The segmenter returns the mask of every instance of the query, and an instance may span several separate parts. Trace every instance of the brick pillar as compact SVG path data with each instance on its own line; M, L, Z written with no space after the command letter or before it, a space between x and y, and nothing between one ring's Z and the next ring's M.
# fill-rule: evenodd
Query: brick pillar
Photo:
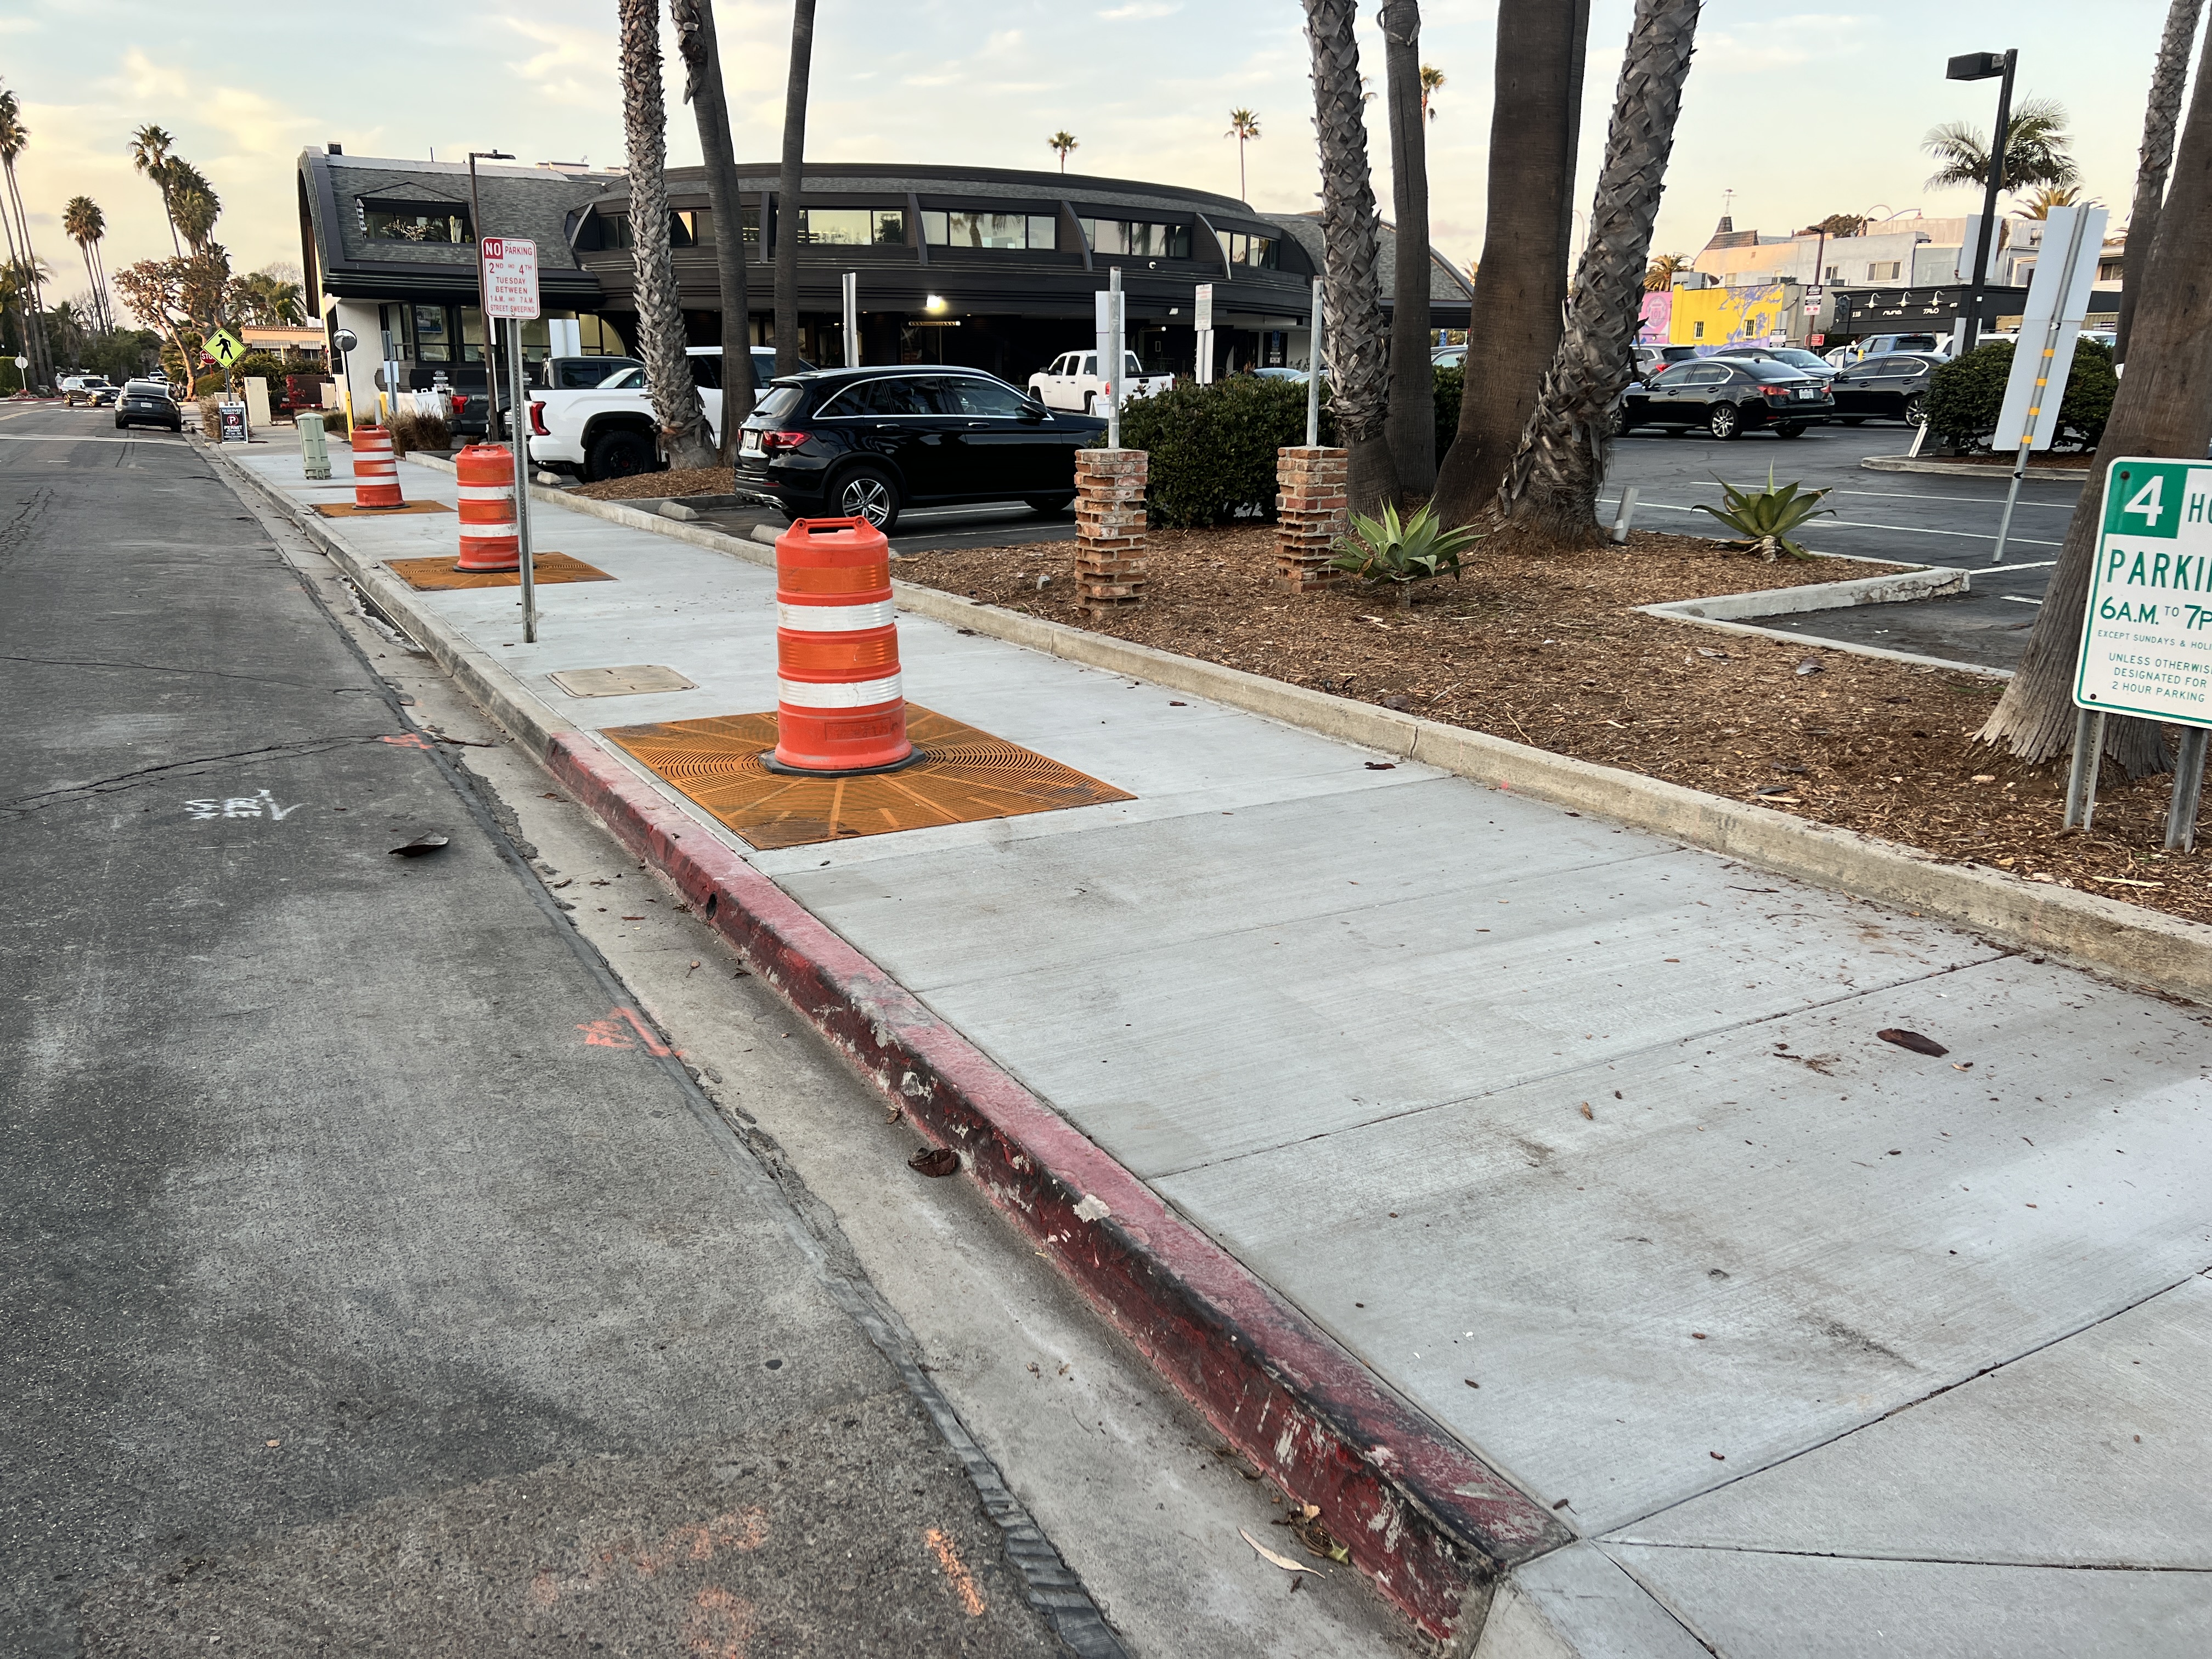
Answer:
M1149 565L1146 555L1147 454L1141 450L1079 450L1075 455L1076 512L1078 533L1077 577L1080 599L1086 615L1100 618L1142 604Z
M1334 541L1348 531L1348 452L1343 447L1293 447L1279 449L1278 550L1279 581L1292 592L1311 592L1335 585L1340 576L1327 568Z

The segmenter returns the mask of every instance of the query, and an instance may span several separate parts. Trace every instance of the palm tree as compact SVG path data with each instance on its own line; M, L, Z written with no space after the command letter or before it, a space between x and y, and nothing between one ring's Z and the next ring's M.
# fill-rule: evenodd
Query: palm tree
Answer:
M1436 477L1434 372L1431 351L1431 283L1424 88L1419 65L1419 15L1417 0L1389 0L1377 15L1384 39L1395 224L1393 318L1389 337L1389 435L1400 493L1423 498L1431 492Z
M21 262L29 277L29 304L27 352L43 380L52 382L54 368L45 336L42 285L44 267L35 253L15 165L29 140L29 130L22 119L19 100L12 90L0 89L0 173L3 172L8 206L12 210Z
M1059 154L1060 172L1065 173L1068 154L1079 146L1079 141L1073 135L1063 130L1056 132L1048 141L1048 146Z
M104 213L91 198L80 195L70 198L64 209L63 225L66 234L79 246L94 295L94 325L104 331L112 330L114 324L106 277L99 255L99 244L105 234Z
M1567 284L1573 179L1580 123L1583 69L1587 57L1589 0L1557 0L1557 3L1500 7L1488 169L1488 216L1470 325L1459 424L1452 444L1440 461L1434 504L1445 523L1466 526L1488 512L1517 446L1560 336Z
M1638 0L1592 210L1589 234L1577 270L1575 304L1500 491L1499 507L1512 522L1571 546L1597 540L1596 501L1609 451L1613 403L1629 381L1653 230L1691 62L1701 0Z
M1425 122L1434 119L1436 112L1431 103L1432 94L1446 84L1446 77L1442 71L1431 65L1421 66L1419 73L1422 112Z
M303 289L300 283L289 281L269 270L254 271L238 280L235 296L246 320L262 326L296 326L303 321Z
M210 245L215 223L222 210L221 201L210 181L191 162L173 156L165 165L163 181L173 228L182 233L186 246L195 253L203 252Z
M1248 108L1240 107L1231 112L1231 126L1224 136L1234 137L1238 142L1240 179L1240 200L1246 199L1249 192L1246 185L1245 147L1248 141L1258 139L1261 136L1258 116Z
M175 143L174 137L158 125L149 124L138 129L132 137L131 150L134 168L156 185L161 193L165 215L172 232L173 252L181 258L183 249L178 236L166 175L168 161Z
M2024 204L2013 209L2014 216L2033 221L2046 221L2052 209L2085 204L2081 189L2077 186L2056 187L2044 185L2025 198Z
M1648 292L1665 292L1671 289L1675 274L1692 269L1692 258L1685 253L1674 252L1654 256L1646 271L1644 286Z
M694 469L714 465L716 450L707 441L704 411L686 356L687 338L672 259L665 169L666 138L657 0L617 0L621 72L630 193L629 210L635 269L635 295L640 349L660 441L676 468Z
M2172 0L2154 70L2139 159L2139 169L2126 230L2128 258L2124 261L2114 350L2115 362L2125 360L2136 303L2140 292L2139 272L2147 263L2159 223L2181 108L2191 54L2203 0Z
M802 165L808 100L816 0L795 0L776 211L774 319L776 373L781 376L799 372L801 360L798 304L798 258L801 217Z
M736 168L712 0L672 0L671 11L687 74L686 98L692 105L699 131L715 236L718 281L721 298L722 379L719 459L723 465L735 465L742 427L755 408L749 291L743 230L743 191Z
M1377 287L1378 243L1355 32L1356 0L1304 0L1311 50L1322 176L1325 306L1332 407L1347 453L1349 503L1354 512L1370 512L1398 491L1389 437L1388 362Z
M2014 191L2037 185L2064 186L2079 181L2079 167L2066 152L2071 142L2067 112L2062 105L2051 98L2030 96L2014 112L2008 123L2002 174L2003 186ZM1929 190L1983 186L1988 177L1990 163L1988 140L1982 130L1960 123L1951 123L1929 130L1921 147L1939 161L1939 168L1925 183Z

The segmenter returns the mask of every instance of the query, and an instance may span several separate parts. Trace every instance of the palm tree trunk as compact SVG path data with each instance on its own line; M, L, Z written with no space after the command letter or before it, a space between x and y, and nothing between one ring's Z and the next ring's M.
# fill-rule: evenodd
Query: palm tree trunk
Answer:
M634 247L640 349L662 445L678 470L714 465L716 453L708 440L704 413L685 352L687 338L672 259L665 177L665 135L657 0L618 0L623 107L630 185L629 208Z
M1389 436L1400 491L1407 496L1426 496L1436 482L1434 374L1431 347L1431 269L1425 121L1421 113L1419 46L1420 20L1417 0L1390 0L1379 16L1384 37L1396 231L1393 313L1389 343Z
M742 219L742 188L735 161L718 47L713 0L671 0L671 10L687 73L687 94L698 126L714 230L718 276L721 298L722 379L719 459L723 465L735 465L741 426L753 411L755 398L750 336L750 309Z
M1694 44L1701 0L1638 0L1594 204L1589 239L1580 258L1569 320L1500 491L1499 513L1516 525L1571 546L1597 542L1596 500L1609 455L1612 404L1632 375L1632 356L1654 227Z
M1347 452L1348 498L1353 512L1370 512L1398 491L1389 439L1388 364L1378 294L1376 214L1369 168L1356 37L1354 0L1304 0L1311 47L1322 185L1322 222L1325 247L1324 290L1332 410Z
M1478 267L1458 434L1441 462L1433 501L1446 523L1468 525L1489 510L1521 438L1561 335L1589 0L1556 0L1556 3L1499 8L1485 243Z
M14 214L27 293L26 354L31 360L32 372L44 384L51 386L55 378L44 325L42 286L13 160L4 166L5 190Z
M2158 226L2180 116L2190 59L2204 0L2172 0L2154 70L2140 153L2139 167L2129 221L2114 349L2115 362L2125 361L2143 267L2147 264Z
M782 375L798 373L800 362L798 288L798 264L803 158L816 0L795 0L775 229L774 319L776 374Z
M2158 234L2142 268L2134 369L2122 378L2099 449L2104 456L2166 456L2200 461L2212 445L2212 405L2203 389L2212 383L2212 287L2203 277L2212 264L2212 62L2201 60L2175 166ZM2102 471L2081 490L2019 668L1977 740L2008 745L2014 755L2030 763L2044 763L2070 750L2075 722L2071 697L2091 571L2105 510ZM2106 751L2135 777L2165 769L2169 763L2157 726L2130 718L2108 724Z

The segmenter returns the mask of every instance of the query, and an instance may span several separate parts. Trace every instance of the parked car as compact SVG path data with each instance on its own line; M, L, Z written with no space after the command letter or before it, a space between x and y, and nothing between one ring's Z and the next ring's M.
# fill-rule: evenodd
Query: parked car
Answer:
M149 379L131 380L121 389L113 421L118 430L144 424L165 426L173 432L180 434L184 419L166 384Z
M1850 364L1836 374L1830 386L1840 422L1856 426L1869 419L1891 419L1917 426L1924 422L1926 397L1933 371L1947 359L1936 353L1892 353Z
M531 367L529 380L533 387L553 390L580 390L599 386L617 374L644 367L641 361L632 356L550 356ZM756 351L756 362L765 354L772 368L773 351Z
M647 386L647 370L641 365L609 374L601 382L581 390L544 390L532 394L528 407L532 462L556 471L578 474L591 482L656 471L662 460ZM721 348L694 347L686 351L710 428L720 439ZM774 377L775 352L771 348L754 347L751 360L757 388Z
M1730 360L1753 360L1783 363L1823 380L1832 379L1838 368L1818 355L1802 348L1783 347L1737 346L1727 348L1712 355L1717 357Z
M1699 355L1696 348L1689 345L1660 345L1639 343L1633 347L1636 370L1638 377L1655 373L1670 363L1696 360Z
M66 407L75 407L80 401L94 407L113 403L121 392L100 374L63 376L58 383Z
M1733 440L1747 430L1765 428L1785 439L1801 436L1808 425L1832 415L1835 406L1824 380L1788 365L1761 361L1735 361L1716 357L1670 365L1644 381L1630 386L1615 417L1616 434L1656 426L1679 434L1702 428L1716 439Z
M1255 368L1251 372L1259 378L1291 380L1303 386L1310 378L1310 371L1304 367L1270 366ZM1330 380L1328 368L1325 363L1320 374L1324 385Z
M1464 368L1468 348L1463 344L1437 348L1432 354L1432 367L1436 369Z
M1030 377L1030 396L1050 409L1092 412L1104 401L1105 381L1098 375L1098 355L1095 350L1063 353L1044 369ZM1121 393L1123 403L1170 388L1174 379L1171 374L1146 375L1135 351L1126 352L1126 366Z
M1948 360L1949 337L1927 333L1890 333L1868 336L1826 355L1828 361L1839 366L1896 352L1931 353Z
M823 371L781 379L770 385L744 428L733 487L792 518L863 517L889 534L906 507L1021 501L1042 514L1063 513L1074 500L1074 452L1100 444L1107 424L1101 417L1054 409L978 369L917 365Z

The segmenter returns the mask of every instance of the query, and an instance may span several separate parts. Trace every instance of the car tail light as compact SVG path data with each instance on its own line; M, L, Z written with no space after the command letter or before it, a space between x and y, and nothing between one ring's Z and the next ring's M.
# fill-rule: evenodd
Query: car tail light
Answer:
M1768 397L1787 398L1790 395L1791 388L1786 386L1769 384L1762 386L1762 393Z
M539 400L532 400L529 405L529 415L532 431L538 435L549 436L552 435L544 419L544 404Z
M779 449L798 449L808 441L809 434L804 432L787 430L775 430L762 432L760 446L763 454L771 453Z

